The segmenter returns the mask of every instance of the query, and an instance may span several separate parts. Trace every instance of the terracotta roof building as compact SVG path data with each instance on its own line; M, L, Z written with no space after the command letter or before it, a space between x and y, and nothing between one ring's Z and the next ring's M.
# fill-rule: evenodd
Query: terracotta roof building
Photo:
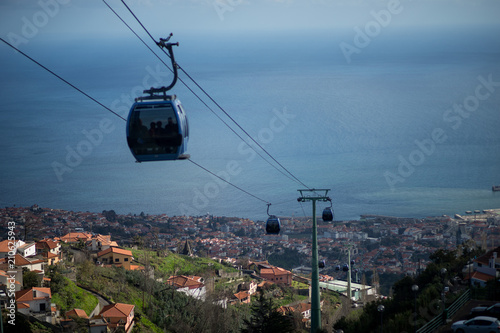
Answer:
M76 309L75 307L75 309L68 311L65 314L66 318L79 318L88 319L88 317L85 311L81 309Z
M251 297L248 291L241 291L235 294L234 295L234 301L232 301L233 304L238 303L243 303L247 304L251 302Z
M90 233L80 232L72 232L74 233L69 233L61 237L61 241L65 242L66 243L76 243L80 241L80 240L86 243L87 241L92 239L92 235Z
M130 304L118 303L104 306L99 315L108 323L107 327L113 331L119 327L123 327L124 331L129 332L133 329L134 310L135 306Z
M186 294L195 298L204 300L206 295L206 289L202 278L197 276L188 276L180 275L178 276L172 276L167 280L166 284L171 285L178 291L183 292Z
M269 268L262 268L260 271L260 276L265 279L274 283L290 285L292 284L292 273L282 268L272 266Z
M16 304L22 308L27 309L23 313L27 314L32 313L41 313L46 312L51 310L51 292L50 288L44 288L32 287L34 288L21 290L15 293Z
M110 247L98 253L97 252L97 257L98 261L105 265L109 265L122 266L126 269L130 270L131 263L133 259L131 251L114 247Z

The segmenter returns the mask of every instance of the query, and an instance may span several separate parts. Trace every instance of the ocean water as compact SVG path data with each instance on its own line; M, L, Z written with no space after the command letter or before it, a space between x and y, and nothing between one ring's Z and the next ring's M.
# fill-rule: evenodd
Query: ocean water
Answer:
M301 183L293 179L260 150L268 163L248 147L249 139L181 73L179 77L212 108L213 113L179 81L174 90L188 113L191 131L188 149L192 160L235 185L238 189L216 178L189 161L135 163L125 141L125 122L18 54L2 45L0 56L2 72L0 118L1 183L0 206L39 206L81 211L99 211L113 209L119 213L184 215L210 214L265 219L267 202L271 203L270 213L287 216L311 215L311 203L297 203L298 188L328 188L337 219L357 219L362 214L420 217L459 213L476 209L500 208L500 193L491 191L491 185L500 185L500 45L498 28L474 30L433 30L419 29L381 34L347 61L339 46L341 42L353 43L353 33L313 32L211 36L180 34L181 46L175 49L177 61L244 129ZM173 75L133 36L126 40L32 41L23 50L102 103L125 117L133 100L145 87L169 84ZM230 124L248 143L242 142L214 113ZM318 203L318 215L326 204Z

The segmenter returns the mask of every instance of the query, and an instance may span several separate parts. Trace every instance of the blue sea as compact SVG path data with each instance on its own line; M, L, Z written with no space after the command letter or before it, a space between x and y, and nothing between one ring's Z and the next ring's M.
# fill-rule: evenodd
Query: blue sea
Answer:
M1 91L0 120L1 183L0 206L39 206L77 211L114 210L118 213L184 215L207 214L266 219L267 202L271 203L270 213L282 216L311 216L312 203L298 203L299 189L310 188L328 189L337 220L358 219L361 214L419 217L462 214L467 210L500 208L500 192L492 192L491 185L500 185L500 33L497 27L414 28L383 32L347 58L340 46L342 42L355 46L353 31L316 31L206 35L182 33L173 36L181 45L174 49L177 62L258 143L288 171L282 170L262 149L251 150L248 145L257 146L181 72L180 79L211 107L213 113L180 81L173 90L188 113L190 127L189 152L192 161L229 181L230 185L188 161L136 163L126 144L125 122L5 45L0 46ZM170 83L173 74L132 35L115 40L96 39L82 40L34 39L20 49L125 118L134 98L144 89ZM218 117L228 123L247 143L242 142ZM318 213L329 204L319 202ZM168 58L159 52L161 58L170 65Z

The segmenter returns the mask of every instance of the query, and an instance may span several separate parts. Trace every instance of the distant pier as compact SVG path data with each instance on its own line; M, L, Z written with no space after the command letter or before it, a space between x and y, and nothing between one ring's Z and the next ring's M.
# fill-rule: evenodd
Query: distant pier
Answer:
M369 214L363 214L359 216L362 218L360 219L378 219L376 218L385 219L401 219L404 217L388 216L383 215Z

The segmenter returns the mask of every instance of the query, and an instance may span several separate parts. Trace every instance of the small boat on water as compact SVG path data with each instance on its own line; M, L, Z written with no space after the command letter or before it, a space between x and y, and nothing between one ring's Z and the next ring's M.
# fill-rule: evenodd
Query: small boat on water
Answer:
M493 186L492 187L492 191L500 191L500 185L495 185Z

